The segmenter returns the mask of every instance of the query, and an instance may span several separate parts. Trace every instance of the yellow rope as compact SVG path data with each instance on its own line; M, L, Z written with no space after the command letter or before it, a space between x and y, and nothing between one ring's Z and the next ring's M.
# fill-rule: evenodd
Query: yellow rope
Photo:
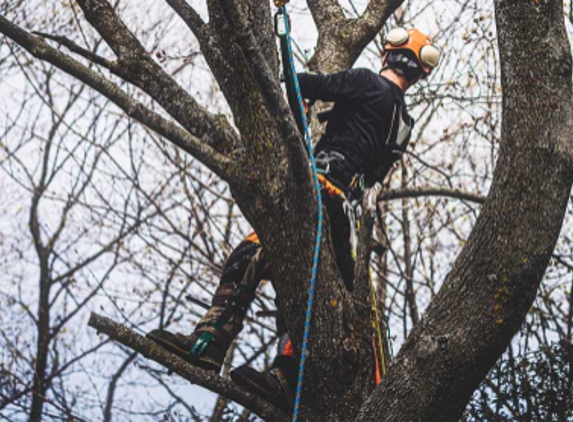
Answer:
M376 333L377 340L380 358L382 374L385 375L386 371L386 366L383 343L378 310L376 293L375 290L372 275L370 267L368 270L370 283L371 293L372 309L374 314L372 323Z

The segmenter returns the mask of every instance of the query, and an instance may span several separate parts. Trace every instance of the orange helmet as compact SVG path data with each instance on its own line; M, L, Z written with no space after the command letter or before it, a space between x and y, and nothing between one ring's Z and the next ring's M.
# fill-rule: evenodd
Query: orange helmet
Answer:
M430 74L433 69L438 65L441 53L439 49L434 45L431 38L420 31L416 29L407 29L400 26L389 31L384 40L384 46L385 54L393 50L408 50L413 52L424 73L424 77ZM388 55L384 55L384 64Z

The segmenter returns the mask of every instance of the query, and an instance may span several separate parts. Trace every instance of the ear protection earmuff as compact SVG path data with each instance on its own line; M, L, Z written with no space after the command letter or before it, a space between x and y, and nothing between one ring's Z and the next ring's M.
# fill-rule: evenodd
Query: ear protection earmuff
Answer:
M430 37L424 34L420 31L416 29L407 29L403 27L398 27L389 31L386 36L384 41L386 50L401 49L405 49L413 51L427 74L438 65L440 59L441 53L439 49L434 45Z
M385 39L385 43L388 43L396 47L406 44L410 37L406 28L401 27L397 27L389 31Z
M419 54L420 60L424 66L434 69L439 63L441 52L436 46L432 45L426 45L421 47Z

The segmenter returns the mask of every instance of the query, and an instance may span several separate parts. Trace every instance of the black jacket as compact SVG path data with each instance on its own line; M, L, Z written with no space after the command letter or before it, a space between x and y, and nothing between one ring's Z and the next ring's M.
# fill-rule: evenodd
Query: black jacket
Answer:
M407 146L414 120L407 113L402 89L384 77L367 69L349 69L338 73L324 74L302 73L298 75L302 96L310 100L335 101L334 107L329 114L326 132L315 148L315 153L335 151L343 155L353 173L364 174L366 186L371 186L377 181L382 181L395 161L400 158Z

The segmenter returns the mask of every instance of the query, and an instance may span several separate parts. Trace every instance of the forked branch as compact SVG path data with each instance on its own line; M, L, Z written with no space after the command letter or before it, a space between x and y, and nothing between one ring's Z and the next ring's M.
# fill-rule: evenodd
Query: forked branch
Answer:
M114 52L118 59L118 64L115 68L115 73L126 81L138 87L149 95L194 136L198 137L224 154L236 147L239 141L237 134L225 118L211 114L202 106L153 59L133 33L122 20L107 0L76 0L87 20L98 32Z

